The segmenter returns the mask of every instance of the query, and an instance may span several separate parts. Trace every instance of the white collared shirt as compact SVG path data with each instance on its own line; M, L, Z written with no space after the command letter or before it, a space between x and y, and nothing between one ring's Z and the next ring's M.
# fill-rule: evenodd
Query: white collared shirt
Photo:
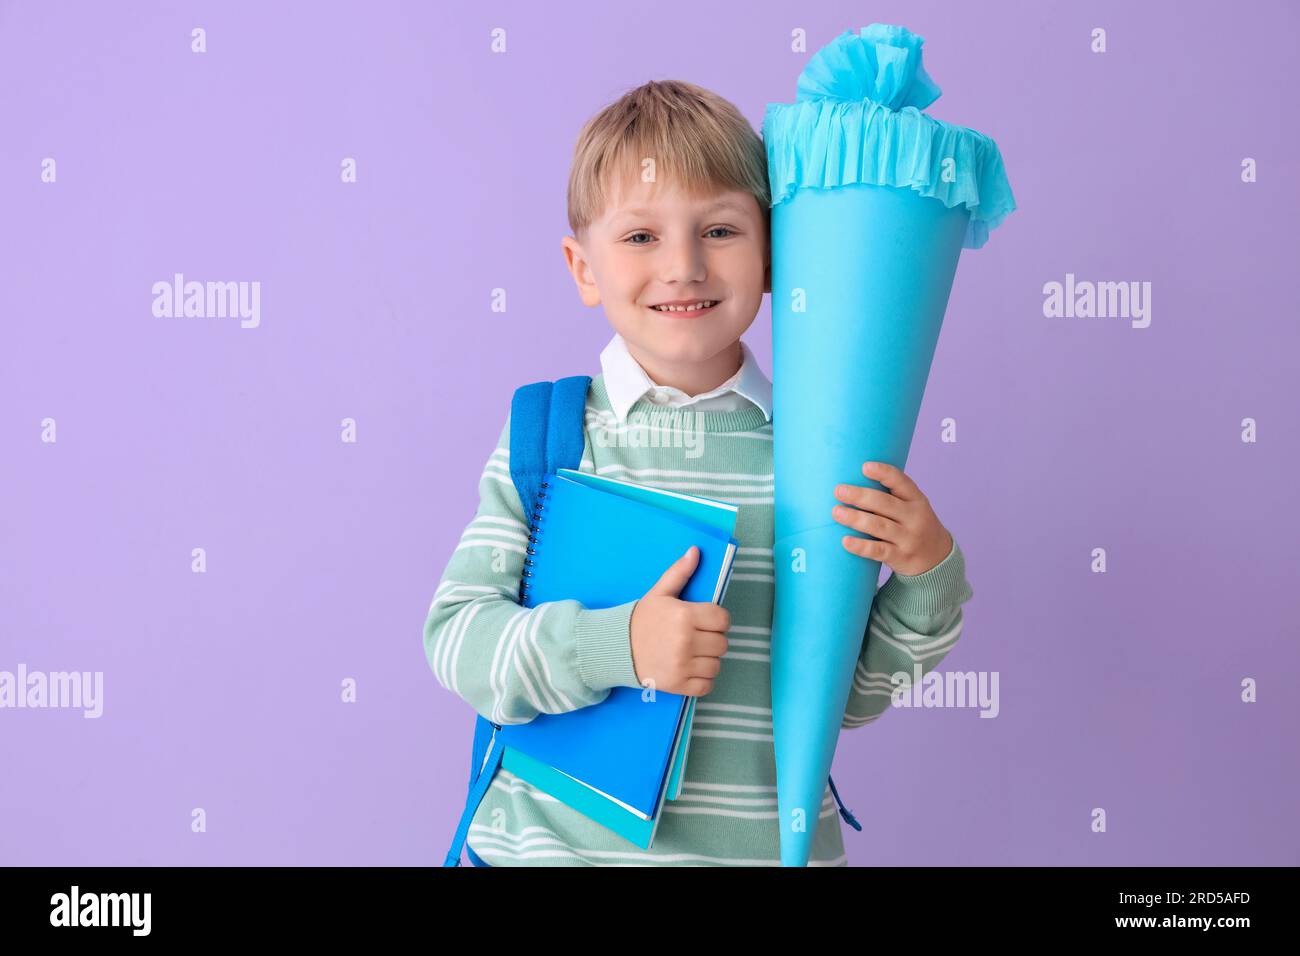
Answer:
M694 406L697 411L735 411L752 402L762 410L767 420L771 420L772 384L757 362L749 347L741 340L743 360L737 373L714 389L691 397L677 387L656 384L628 350L624 340L617 332L600 355L604 385L612 407L621 422L626 422L628 412L636 401L645 398L662 407Z

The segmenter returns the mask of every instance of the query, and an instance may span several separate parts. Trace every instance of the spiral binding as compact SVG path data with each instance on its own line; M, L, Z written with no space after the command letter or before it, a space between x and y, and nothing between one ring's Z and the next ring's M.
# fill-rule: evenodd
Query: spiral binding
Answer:
M548 486L548 482L544 478L536 495L536 503L531 515L529 529L529 546L526 550L526 557L524 561L524 566L520 588L520 598L519 602L522 606L526 602L529 583L526 579L534 575L529 569L535 564L531 557L537 554L536 544L541 540L539 534L541 519L541 513L544 509L543 501L547 496L545 490Z

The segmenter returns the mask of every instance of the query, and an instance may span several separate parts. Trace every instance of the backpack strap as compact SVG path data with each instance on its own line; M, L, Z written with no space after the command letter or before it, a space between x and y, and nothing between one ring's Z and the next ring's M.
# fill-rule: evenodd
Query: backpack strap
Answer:
M862 831L862 826L855 817L845 806L842 801L834 784L833 777L828 775L829 784L836 801L839 806L839 811L841 815L855 830Z
M476 715L475 731L469 790L465 808L453 838L452 844L443 862L444 867L460 867L460 855L472 820L501 762L503 748L495 743L496 732L501 726L487 720L480 715ZM490 758L486 766L479 759L480 749L490 748Z
M509 470L519 496L525 521L531 524L530 517L541 483L547 472L547 450L549 434L549 421L554 382L541 381L519 387L513 395L510 415Z
M520 387L515 393L511 410L510 471L526 516L535 502L544 480L560 468L578 469L585 444L585 404L591 376L570 376L554 382L538 382Z
M580 466L586 441L585 419L587 393L592 380L590 376L578 375L560 379L555 383L552 399L547 448L548 456L548 472L552 473L561 468L577 470Z
M531 383L518 388L512 397L510 435L510 470L526 519L531 514L547 478L559 468L578 469L585 445L585 406L591 376L570 376L554 382L546 381ZM458 866L470 824L501 762L503 747L493 745L499 725L476 713L469 787L466 805L443 866Z

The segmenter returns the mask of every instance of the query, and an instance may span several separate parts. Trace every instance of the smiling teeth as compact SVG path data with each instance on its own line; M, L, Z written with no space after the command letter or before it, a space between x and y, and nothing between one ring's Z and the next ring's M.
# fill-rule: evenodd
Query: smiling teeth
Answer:
M674 306L670 305L652 306L653 309L660 311L667 311L680 312L691 311L709 307L717 304L716 300L704 300L685 306Z

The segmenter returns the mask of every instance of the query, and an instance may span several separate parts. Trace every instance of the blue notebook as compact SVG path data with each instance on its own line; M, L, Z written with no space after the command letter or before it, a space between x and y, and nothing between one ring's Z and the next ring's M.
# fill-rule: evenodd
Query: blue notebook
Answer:
M701 548L698 567L679 595L684 600L720 603L725 595L737 546L734 536L736 504L562 468L549 481L533 529L534 542L524 607L570 598L593 610L638 600L692 544ZM558 714L542 714L525 724L503 725L496 741L505 748L501 766L646 849L651 845L664 800L679 795L695 699L657 689L651 700L643 689L616 686L601 703Z

